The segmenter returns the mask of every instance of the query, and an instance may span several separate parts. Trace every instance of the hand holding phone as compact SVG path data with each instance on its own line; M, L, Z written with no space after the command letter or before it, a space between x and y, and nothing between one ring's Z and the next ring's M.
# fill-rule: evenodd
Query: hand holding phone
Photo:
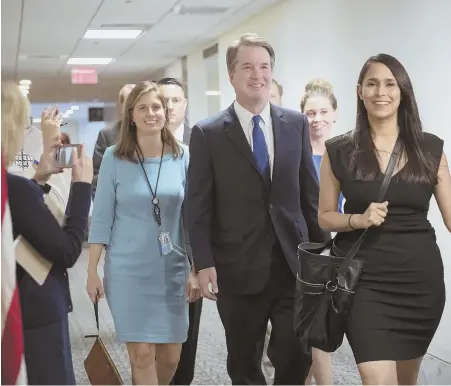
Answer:
M79 145L78 144L79 148L75 147L72 148L72 157L73 161L72 166L72 182L83 182L91 184L93 179L93 166L92 159L86 155L85 146L83 145Z
M77 155L81 154L81 149L82 145L78 144L69 144L67 145L58 145L54 147L54 162L55 166L63 168L72 168L75 161L73 155L73 149L75 148L77 151Z
M59 109L56 105L56 107L49 107L43 111L41 118L41 127L43 138L44 152L50 151L54 143L54 138L59 137L61 133L60 127L62 120L62 115L59 111Z

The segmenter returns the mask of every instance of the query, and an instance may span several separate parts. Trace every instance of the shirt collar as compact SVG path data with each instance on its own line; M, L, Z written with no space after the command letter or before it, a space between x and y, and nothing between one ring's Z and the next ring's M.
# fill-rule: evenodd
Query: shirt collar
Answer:
M236 101L235 100L234 105L235 111L240 121L242 120L248 122L249 124L254 116L255 115L247 110ZM259 115L264 123L267 124L269 123L271 118L270 107L270 103L268 102L264 109L263 109Z
M182 142L183 142L184 130L184 122L182 122L173 133L178 140Z

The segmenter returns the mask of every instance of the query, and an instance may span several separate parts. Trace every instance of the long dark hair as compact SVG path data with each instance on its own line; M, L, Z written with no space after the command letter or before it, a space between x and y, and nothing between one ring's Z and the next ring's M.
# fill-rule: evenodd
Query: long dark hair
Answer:
M398 110L398 117L399 135L402 141L402 152L399 157L399 161L406 155L407 163L398 173L397 178L406 182L434 184L436 179L436 170L434 158L425 148L423 140L424 136L423 129L411 81L403 65L395 58L387 54L379 54L368 59L363 66L358 79L358 84L361 85L372 63L381 63L388 67L396 80L401 92L401 98ZM376 156L374 144L371 135L367 111L363 102L357 95L357 111L356 126L351 136L352 150L350 160L350 168L356 175L357 179L365 181L374 180L380 173L379 163Z

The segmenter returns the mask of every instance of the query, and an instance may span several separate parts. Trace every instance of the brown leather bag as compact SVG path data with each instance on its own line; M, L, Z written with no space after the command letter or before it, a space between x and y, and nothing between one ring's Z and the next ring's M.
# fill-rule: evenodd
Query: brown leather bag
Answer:
M98 302L94 303L94 307L97 329L97 335L88 335L84 338L96 338L93 346L84 362L85 369L91 385L122 385L124 384L120 375L115 365L108 352L99 335L99 327Z

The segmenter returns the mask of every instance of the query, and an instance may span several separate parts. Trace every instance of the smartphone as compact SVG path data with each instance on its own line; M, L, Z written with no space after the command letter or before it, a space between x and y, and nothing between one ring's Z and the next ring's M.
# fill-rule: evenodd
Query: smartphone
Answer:
M55 166L63 168L70 168L74 165L72 163L73 161L72 156L73 148L77 148L78 155L80 155L81 148L81 144L70 144L66 145L60 145L54 148L54 160Z

